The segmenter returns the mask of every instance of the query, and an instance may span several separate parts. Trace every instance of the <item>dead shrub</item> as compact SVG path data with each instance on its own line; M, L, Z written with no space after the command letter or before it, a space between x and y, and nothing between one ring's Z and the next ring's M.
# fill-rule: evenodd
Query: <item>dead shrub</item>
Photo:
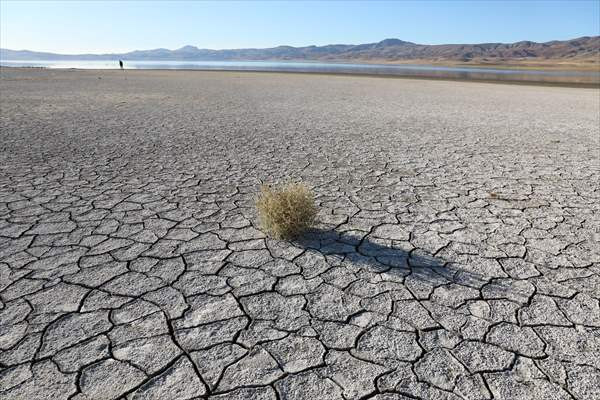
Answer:
M296 237L302 233L312 225L316 216L317 210L312 192L303 184L290 183L278 189L274 189L267 185L263 185L259 196L256 203L260 224L263 230L272 237L279 239L290 239Z

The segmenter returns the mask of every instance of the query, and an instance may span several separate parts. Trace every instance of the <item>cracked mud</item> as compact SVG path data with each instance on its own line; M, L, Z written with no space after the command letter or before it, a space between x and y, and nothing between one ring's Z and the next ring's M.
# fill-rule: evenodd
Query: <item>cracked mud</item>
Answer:
M1 74L0 195L0 396L4 399L376 399L600 399L600 395L599 106L599 90L335 76L207 72L3 70ZM281 182L300 179L314 190L319 207L318 227L293 243L268 239L257 229L254 202L261 182Z

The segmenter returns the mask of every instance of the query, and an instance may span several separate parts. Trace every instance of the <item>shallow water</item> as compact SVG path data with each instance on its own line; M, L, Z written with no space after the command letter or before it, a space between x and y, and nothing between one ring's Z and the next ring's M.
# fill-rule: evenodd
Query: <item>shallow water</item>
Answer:
M342 63L304 62L258 61L129 61L125 60L125 69L171 69L206 70L259 71L336 73L412 76L484 80L497 80L551 82L591 83L600 83L600 71L539 70L533 69L518 69L510 68L504 69L477 67L453 67L426 65L406 64L399 65ZM114 60L98 61L68 60L21 61L1 60L0 65L12 67L29 67L95 69L119 69L118 61Z

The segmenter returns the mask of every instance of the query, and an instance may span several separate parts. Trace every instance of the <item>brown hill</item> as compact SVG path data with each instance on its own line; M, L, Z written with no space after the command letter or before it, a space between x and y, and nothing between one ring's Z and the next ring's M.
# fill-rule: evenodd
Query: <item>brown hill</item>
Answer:
M352 45L341 44L335 45L299 47L279 46L275 48L219 50L202 49L192 46L186 46L176 50L161 49L136 51L122 54L93 54L67 55L0 49L0 60L63 60L67 59L86 60L183 60L192 61L275 60L338 61L399 63L418 62L449 64L539 65L548 66L575 65L596 68L600 63L600 36L586 37L571 40L540 43L525 41L509 43L423 45L396 39L388 39L375 43Z

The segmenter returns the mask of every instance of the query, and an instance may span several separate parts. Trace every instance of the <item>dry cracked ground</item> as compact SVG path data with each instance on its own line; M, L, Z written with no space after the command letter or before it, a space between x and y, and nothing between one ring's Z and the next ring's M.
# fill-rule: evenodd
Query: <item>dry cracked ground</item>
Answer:
M310 75L208 72L3 70L1 74L0 195L0 394L3 399L353 399L395 400L406 399L600 399L600 355L599 152L600 94L598 90L416 80ZM292 243L267 239L257 227L254 200L262 182L303 181L315 191L320 212L316 229Z

